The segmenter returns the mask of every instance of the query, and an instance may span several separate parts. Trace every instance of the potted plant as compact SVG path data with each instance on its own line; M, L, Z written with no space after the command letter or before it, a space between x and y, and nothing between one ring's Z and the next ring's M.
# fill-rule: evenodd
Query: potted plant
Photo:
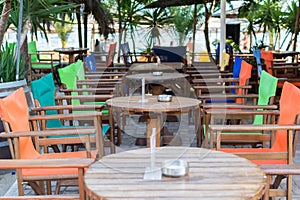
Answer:
M17 81L19 80L16 80L17 66L17 62L15 49L15 45L16 44L12 43L10 45L6 42L4 46L2 46L0 53L0 83L15 81ZM24 79L25 71L23 65L24 67L24 63L23 59L20 59L19 70L19 78L20 80Z
M26 87L25 91L29 91L26 80L24 78L25 72L24 67L24 63L23 59L20 59L19 72L19 80L16 80L17 76L16 77L17 69L17 61L15 51L14 44L10 44L10 46L7 42L1 47L0 54L0 98L3 98L8 95L15 90L20 87ZM6 140L0 138L0 158L11 158L10 153L8 148L8 144ZM0 132L4 131L2 123L2 121L0 121ZM28 98L30 95L27 94Z

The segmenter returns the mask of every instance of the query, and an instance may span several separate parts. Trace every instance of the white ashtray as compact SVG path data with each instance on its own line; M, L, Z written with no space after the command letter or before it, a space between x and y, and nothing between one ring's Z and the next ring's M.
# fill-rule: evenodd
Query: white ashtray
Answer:
M166 160L162 162L162 173L164 176L173 177L181 177L187 175L189 171L189 166L188 162L185 161L180 159L176 159L178 160Z
M171 102L172 100L172 95L158 95L157 98L158 102Z
M163 74L163 72L159 71L155 71L151 73L154 75L152 76L162 76Z

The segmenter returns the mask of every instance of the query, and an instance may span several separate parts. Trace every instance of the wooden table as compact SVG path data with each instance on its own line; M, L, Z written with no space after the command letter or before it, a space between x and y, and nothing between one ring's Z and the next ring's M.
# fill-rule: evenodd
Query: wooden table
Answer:
M107 105L110 106L110 115L116 114L116 119L119 120L119 116L122 112L122 114L141 114L147 116L147 131L146 129L147 145L149 148L150 144L150 137L152 133L152 129L156 127L156 146L160 146L160 132L162 124L162 119L165 118L166 114L178 114L187 113L190 111L195 111L195 128L198 132L199 115L200 111L199 110L199 105L200 101L196 99L177 96L173 96L172 101L170 102L157 102L157 96L145 96L146 102L141 102L141 96L127 96L125 97L117 97L110 99L106 101Z
M81 55L86 54L87 54L88 48L78 48L71 47L67 48L57 48L52 51L59 52L59 54L67 54L69 57L69 64L74 63L75 61L74 55L77 54Z
M129 89L133 90L132 92L128 91L130 93L127 95L131 95L135 90L141 86L142 82L142 78L144 78L146 84L157 84L162 87L163 85L163 88L168 88L172 89L173 93L178 96L184 96L189 97L191 96L190 92L191 90L190 89L191 87L189 83L186 79L188 76L187 74L177 73L179 72L170 73L164 72L163 75L159 76L155 76L151 73L147 73L135 74L125 76L127 84L125 85L128 85ZM156 95L162 94L160 93L153 93Z
M166 63L162 64L152 63L133 63L129 69L129 74L137 73L141 73L157 71L162 71L167 72L165 71L172 72L177 72L176 69L180 69L182 68L181 64L183 63Z
M96 199L105 199L109 200L126 199L144 200L161 199L184 200L188 199L219 200L240 200L259 199L264 193L266 186L266 177L262 170L256 165L245 159L232 154L200 148L180 147L162 147L155 150L155 163L158 167L165 159L181 159L189 162L189 174L180 178L174 178L162 176L160 180L148 180L144 179L145 168L150 166L151 153L149 148L127 151L120 153L106 156L91 165L88 169L85 175L85 186L88 195Z

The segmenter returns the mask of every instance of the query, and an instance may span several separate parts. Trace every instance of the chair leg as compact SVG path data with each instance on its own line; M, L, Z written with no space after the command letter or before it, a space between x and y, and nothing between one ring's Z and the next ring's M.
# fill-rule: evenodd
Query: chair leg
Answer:
M273 187L274 189L279 187L283 178L285 178L285 176L283 175L280 175L276 176L276 177L273 183Z
M287 180L287 194L286 199L288 200L292 200L292 183L293 185L292 180L292 175L288 175Z
M35 193L35 194L40 195L44 195L45 193L44 189L44 185L43 181L29 181L29 184Z
M50 195L52 194L51 185L51 181L49 180L47 181L46 182L47 194Z
M57 181L55 192L55 193L57 196L60 192L60 185L61 187L60 181Z
M272 182L272 176L271 175L267 175L267 181L265 193L263 197L263 200L269 200L269 194L270 186Z

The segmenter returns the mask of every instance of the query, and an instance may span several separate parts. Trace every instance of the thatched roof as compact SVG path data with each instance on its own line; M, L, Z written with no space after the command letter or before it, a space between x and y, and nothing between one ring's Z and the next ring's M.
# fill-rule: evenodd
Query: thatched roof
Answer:
M210 0L158 0L146 6L145 8L152 8L163 7L180 6L186 5L201 4L212 1Z

